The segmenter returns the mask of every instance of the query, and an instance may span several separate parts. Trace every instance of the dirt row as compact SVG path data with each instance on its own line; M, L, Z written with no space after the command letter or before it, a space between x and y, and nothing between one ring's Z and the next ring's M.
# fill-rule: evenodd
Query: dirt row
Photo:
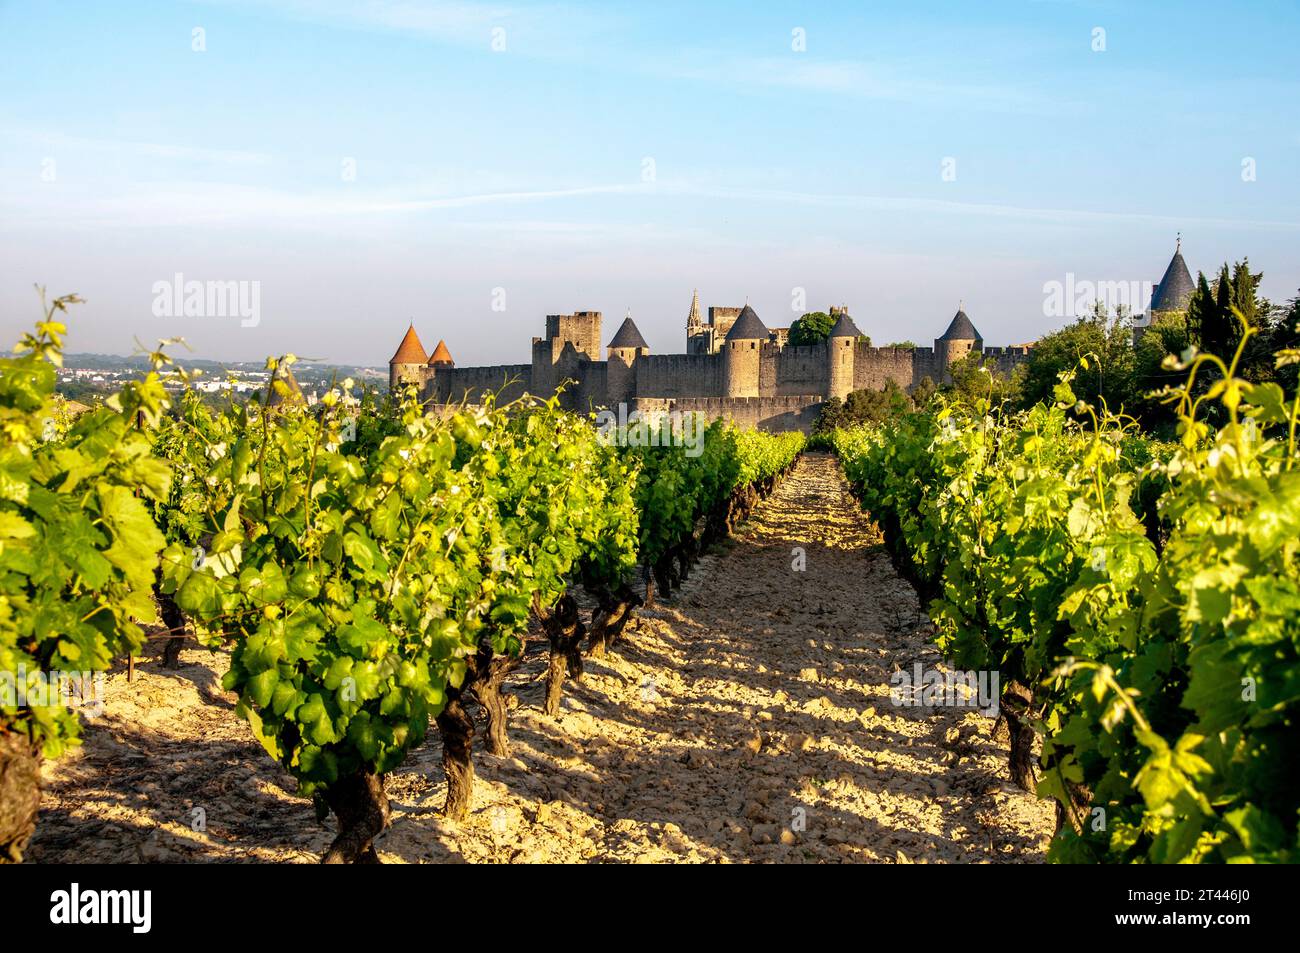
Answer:
M512 699L510 756L501 759L476 750L477 785L470 818L457 825L440 815L445 790L436 731L387 782L394 818L376 846L386 862L1041 862L1052 826L1052 808L1007 782L1004 742L993 737L994 720L969 707L910 707L890 700L894 672L942 668L915 594L897 573L851 497L834 457L810 453L733 538L702 559L683 588L638 616L612 654L589 662L582 682L567 685L561 715L549 719L541 711L545 653L531 654L505 686ZM318 822L310 802L295 795L292 780L256 744L219 683L228 657L196 648L184 650L178 672L149 660L109 676L105 714L87 726L84 747L46 768L41 822L27 853L28 861L315 861L333 837L333 818Z

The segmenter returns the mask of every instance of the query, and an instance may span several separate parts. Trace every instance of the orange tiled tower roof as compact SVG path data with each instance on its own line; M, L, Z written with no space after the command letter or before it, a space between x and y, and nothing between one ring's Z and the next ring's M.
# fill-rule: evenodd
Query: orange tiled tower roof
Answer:
M401 342L396 352L390 360L389 364L424 364L426 360L426 353L414 328L412 322Z
M431 366L454 366L454 361L444 341L440 339L432 354L430 356L427 363Z

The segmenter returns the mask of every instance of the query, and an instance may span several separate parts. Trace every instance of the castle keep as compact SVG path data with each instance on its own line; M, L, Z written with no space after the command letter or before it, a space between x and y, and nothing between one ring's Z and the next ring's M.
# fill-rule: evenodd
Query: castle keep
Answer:
M601 312L588 311L546 316L546 335L532 340L531 364L457 368L442 340L428 356L412 324L390 362L390 386L417 384L424 399L436 403L479 402L485 393L498 392L505 401L526 393L549 397L563 381L570 381L562 396L562 404L578 412L626 405L629 411L702 412L708 419L728 418L740 425L769 430L809 430L827 397L843 398L856 389L881 389L889 380L909 391L927 377L938 384L950 380L950 364L976 351L994 360L998 369L1007 372L1028 358L1028 347L987 348L968 316L960 309L932 347L898 348L871 346L843 307L830 309L836 322L827 341L807 346L788 345L788 328L768 329L752 307L711 307L704 322L696 293L687 317L685 354L654 355L629 314L601 353Z

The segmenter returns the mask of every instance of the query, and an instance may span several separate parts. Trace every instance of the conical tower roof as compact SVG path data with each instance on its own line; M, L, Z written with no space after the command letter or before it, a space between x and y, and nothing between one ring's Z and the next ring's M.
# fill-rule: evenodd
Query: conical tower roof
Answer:
M982 337L964 311L959 308L947 329L939 340L948 341L958 340L965 341L982 341Z
M769 336L769 331L751 307L747 303L726 336L725 341L744 340L767 340Z
M413 326L412 322L402 340L396 352L390 360L389 364L424 364L427 359L427 354Z
M613 339L609 343L608 348L649 348L648 344L635 324L629 313L625 318Z
M430 356L427 363L431 366L454 366L454 361L444 341L440 339L432 354Z
M1181 241L1179 240L1174 254L1160 282L1154 291L1149 310L1153 312L1162 311L1178 311L1185 310L1195 287L1188 268L1181 253Z
M830 338L849 337L856 338L863 335L862 334L846 311L841 311L839 316L829 335Z

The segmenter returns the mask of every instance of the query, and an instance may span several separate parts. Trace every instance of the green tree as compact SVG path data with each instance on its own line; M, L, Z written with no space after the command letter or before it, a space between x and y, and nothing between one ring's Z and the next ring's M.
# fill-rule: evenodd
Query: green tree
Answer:
M1280 317L1270 328L1267 334L1268 342L1266 346L1270 352L1275 354L1279 351L1300 349L1300 295L1296 295L1282 312ZM1274 379L1285 388L1287 393L1294 393L1300 386L1300 364L1292 363L1274 367Z
M1145 429L1154 432L1165 432L1175 424L1176 416L1171 407L1162 403L1161 395L1185 382L1187 374L1164 366L1165 357L1185 355L1194 342L1189 317L1181 315L1170 315L1146 329L1134 347L1134 370L1135 396L1130 412L1139 419Z
M804 346L822 343L828 339L835 322L828 313L818 311L805 314L793 322L790 328L788 344L792 346Z
M1040 339L1031 350L1025 373L1022 400L1027 407L1040 401L1050 402L1060 374L1075 369L1083 357L1088 356L1088 368L1078 372L1072 387L1080 398L1094 404L1102 400L1114 411L1132 403L1137 393L1131 325L1123 313L1118 313L1113 320L1107 318L1103 306L1091 315Z
M1269 302L1258 295L1258 286L1263 274L1251 272L1248 259L1244 258L1230 267L1225 261L1211 290L1210 282L1201 274L1187 310L1187 330L1192 342L1203 352L1219 355L1230 355L1235 353L1243 335L1243 321L1256 330L1246 342L1237 371L1237 376L1253 383L1278 381L1278 371L1274 363L1274 339L1281 316ZM1204 366L1191 389L1198 398L1208 393L1221 376L1215 365ZM1221 403L1212 401L1205 407L1206 420L1217 425L1224 424L1226 410Z
M918 409L924 409L937 392L938 388L931 376L925 375L913 389L911 395L913 402Z
M1230 268L1225 261L1212 288L1204 273L1199 274L1197 286L1188 304L1188 326L1195 343L1202 351L1221 355L1234 353L1241 336L1241 318L1256 328L1267 322L1268 303L1258 298L1258 286L1263 273L1251 273L1248 259L1243 259Z
M880 423L914 409L914 403L905 390L892 380L888 380L880 390L863 389L853 391L842 401L834 396L823 403L821 412L813 433L825 433L840 428L865 423Z
M1020 401L1025 379L1025 366L1019 366L1009 375L999 371L993 358L986 358L978 352L974 352L954 362L948 367L953 382L944 389L948 395L968 405L978 398L987 398L993 406L1005 401L1016 404Z
M1248 258L1234 265L1231 282L1231 303L1252 326L1258 326L1261 301L1258 296L1258 286L1263 277L1263 273L1251 273Z
M1196 287L1189 299L1186 311L1186 324L1191 343L1199 348L1204 348L1202 343L1207 337L1213 339L1217 333L1218 317L1218 306L1205 275L1202 271L1198 276Z

